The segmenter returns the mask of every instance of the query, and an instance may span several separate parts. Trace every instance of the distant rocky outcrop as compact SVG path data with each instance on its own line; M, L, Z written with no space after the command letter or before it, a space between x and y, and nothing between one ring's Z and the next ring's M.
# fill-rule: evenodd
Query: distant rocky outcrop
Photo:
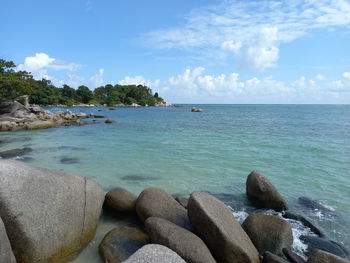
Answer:
M191 108L191 112L203 112L203 110L199 108L193 107Z
M17 101L12 101L10 102L4 102L0 103L0 131L7 131L39 129L55 127L60 126L79 125L83 125L84 123L79 117L78 115L68 110L64 112L58 112L54 114L47 110L45 110L38 106L33 105L31 106L25 101L26 106Z

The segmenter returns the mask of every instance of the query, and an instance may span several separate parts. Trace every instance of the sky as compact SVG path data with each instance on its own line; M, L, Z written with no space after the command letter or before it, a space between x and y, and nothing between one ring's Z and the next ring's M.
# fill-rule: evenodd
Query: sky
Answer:
M66 84L75 88L85 84L92 90L99 86L109 84L145 84L167 101L174 103L281 103L350 104L350 0L275 0L271 1L227 0L130 0L126 1L110 0L24 0L12 1L0 0L2 22L0 38L0 57L14 61L18 69L31 72L36 79L49 78L57 87Z

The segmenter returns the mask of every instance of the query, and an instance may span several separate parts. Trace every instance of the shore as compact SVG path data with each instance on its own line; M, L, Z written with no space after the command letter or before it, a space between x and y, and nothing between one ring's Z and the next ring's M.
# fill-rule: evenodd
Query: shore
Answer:
M339 244L328 239L316 225L301 216L288 212L288 205L280 194L266 177L254 171L248 175L246 183L247 198L258 210L248 215L243 219L235 217L235 213L214 195L203 192L192 192L189 198L182 196L172 196L160 188L148 188L136 195L123 188L115 187L105 194L101 187L94 181L77 175L57 170L37 168L30 165L15 161L0 160L0 201L6 209L2 209L0 215L6 229L7 235L2 237L12 249L1 254L0 258L16 258L18 262L36 262L36 258L46 259L42 262L51 262L51 258L55 257L55 262L61 262L76 257L79 250L93 240L98 228L98 234L94 242L103 238L99 245L99 253L104 262L140 262L135 259L142 257L144 262L168 262L162 261L146 260L144 253L172 255L179 262L250 262L254 263L263 262L305 262L305 259L293 251L294 237L289 220L297 221L310 229L312 234L302 237L309 244L306 253L308 263L325 262L348 262L349 252ZM111 230L106 226L107 218L124 221L124 226L117 226ZM27 191L14 191L23 181L31 179L31 184L26 186ZM28 239L18 240L18 232L25 233ZM313 200L304 199L303 203L316 204ZM84 222L83 231L78 231L80 222ZM37 207L41 200L45 200L45 206ZM262 208L276 212L262 213ZM36 194L37 187L45 190ZM13 218L21 210L21 216ZM51 235L44 234L50 228ZM62 236L57 244L57 235ZM61 223L53 228L56 221ZM103 218L99 218L103 210ZM233 249L224 250L228 246ZM81 241L75 244L77 238ZM153 246L148 244L155 244L161 246Z

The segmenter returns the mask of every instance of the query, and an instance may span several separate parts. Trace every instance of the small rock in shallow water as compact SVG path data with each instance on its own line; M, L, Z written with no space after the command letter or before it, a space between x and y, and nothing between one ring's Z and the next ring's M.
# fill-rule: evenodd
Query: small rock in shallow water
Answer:
M106 119L105 122L106 124L115 123L116 121L112 119Z
M325 236L323 232L317 227L304 217L300 215L294 214L289 212L285 212L281 215L285 218L292 219L298 221L299 221L305 226L309 228L313 232L317 235L321 237L323 237Z
M156 177L147 176L133 175L128 175L126 176L125 176L121 178L122 180L133 181L150 181L160 179Z
M104 207L115 211L120 212L130 213L135 212L135 206L137 198L137 196L130 192L125 189L118 187L112 189L106 194L105 198Z
M32 148L28 147L27 147L20 149L21 148L15 149L14 149L6 151L0 152L0 157L4 159L12 158L14 157L21 156L28 153L32 151Z
M333 212L333 211L316 201L310 198L306 197L299 197L298 200L298 204L299 204L305 207L312 209L320 210L322 212Z
M80 162L80 159L78 158L73 157L71 158L63 158L59 161L63 164L75 164Z

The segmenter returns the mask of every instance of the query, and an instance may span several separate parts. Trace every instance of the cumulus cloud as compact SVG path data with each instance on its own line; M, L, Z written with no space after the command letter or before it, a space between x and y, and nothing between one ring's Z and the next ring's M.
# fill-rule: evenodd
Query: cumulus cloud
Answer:
M250 67L260 70L266 68L273 67L278 59L280 45L297 39L317 29L332 28L339 26L345 26L350 24L350 2L343 0L301 0L289 1L277 0L247 1L241 0L233 1L223 0L221 4L209 6L192 10L186 17L182 26L153 31L146 34L149 45L156 48L188 50L194 51L203 50L207 53L219 50L234 54L243 59Z
M131 77L126 77L120 84L145 84L161 94L165 98L173 102L192 103L294 103L345 103L350 101L350 80L348 74L343 73L343 78L339 80L325 82L326 77L320 78L320 74L312 78L308 78L302 76L293 81L289 82L282 81L269 77L260 78L254 77L243 79L238 73L224 74L206 74L204 66L203 67L188 68L181 74L176 75L162 81L158 80L154 81L148 80L141 76ZM340 93L342 96L340 100Z

